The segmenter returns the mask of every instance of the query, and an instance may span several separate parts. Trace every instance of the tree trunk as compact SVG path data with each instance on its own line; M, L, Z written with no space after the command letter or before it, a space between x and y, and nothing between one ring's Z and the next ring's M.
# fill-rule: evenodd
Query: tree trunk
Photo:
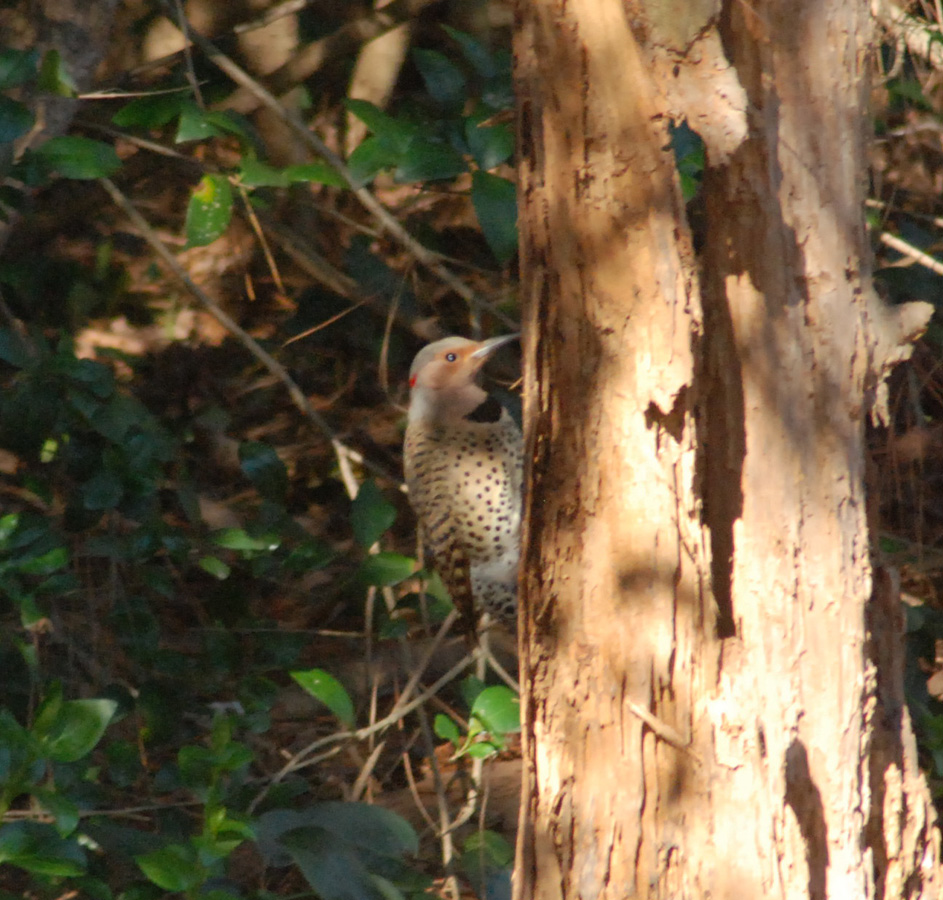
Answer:
M521 637L525 778L514 897L849 898L940 896L939 843L929 796L917 768L900 682L900 622L891 581L871 559L865 491L864 426L886 374L930 313L921 303L890 313L871 292L863 202L868 21L863 5L846 0L664 3L657 0L523 0L518 5L515 59L519 109L526 439L531 463L522 584ZM707 229L699 278L669 142L670 120L687 120L705 141Z

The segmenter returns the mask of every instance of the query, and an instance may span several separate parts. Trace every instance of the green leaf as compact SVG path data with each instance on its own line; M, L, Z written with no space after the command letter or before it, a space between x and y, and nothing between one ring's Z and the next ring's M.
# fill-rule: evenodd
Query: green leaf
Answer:
M360 185L366 184L381 171L396 166L400 158L400 154L391 150L383 145L376 137L367 137L353 152L348 158L347 165L355 184Z
M511 897L510 875L513 865L514 849L503 837L492 831L484 830L475 832L465 841L460 858L462 868L469 879L477 895L493 898Z
M187 93L181 92L151 95L134 99L123 107L113 116L112 121L118 127L150 130L162 128L179 115L184 104L190 102Z
M355 539L362 547L369 548L392 526L396 518L396 508L387 501L372 479L362 484L352 504L351 517L351 524Z
M195 140L201 140L211 137L223 136L224 132L218 125L212 121L207 113L191 100L187 100L180 106L180 117L174 142L179 143Z
M38 52L34 49L20 50L9 48L0 49L0 90L7 90L22 84L35 77L39 58Z
M931 111L933 107L927 99L922 86L916 79L891 79L886 84L887 89L891 96L905 100L922 110Z
M283 564L287 571L295 573L304 573L323 568L329 564L334 558L334 553L329 547L319 541L307 541L292 549Z
M86 863L84 852L75 841L62 838L51 825L27 821L19 821L0 826L0 864L7 863L37 874L52 876L79 876L85 871Z
M242 160L239 170L239 182L247 187L286 187L290 182L284 170L277 169L265 163L247 156Z
M89 422L95 431L117 444L125 443L128 439L129 433L135 427L140 428L147 423L149 415L145 407L135 398L122 394L115 394L103 405L96 407L89 417Z
M477 759L487 759L494 756L500 751L500 747L494 743L486 741L478 741L467 746L459 755Z
M41 554L29 557L17 566L17 570L23 574L46 576L65 568L69 562L69 556L67 548L63 546L59 546Z
M11 794L31 791L32 782L42 777L46 766L36 761L42 756L39 742L34 734L24 728L7 709L0 708L0 783L5 791ZM36 770L30 770L35 764Z
M135 857L135 861L148 879L159 887L167 891L184 892L197 887L205 880L206 872L197 860L195 850L191 847L179 844L171 844L157 850Z
M291 183L301 182L310 183L317 183L337 187L346 187L346 181L333 167L326 163L313 163L289 166L283 171Z
M446 604L451 608L451 599L448 590L446 589L438 572L434 570L423 570L421 576L425 581L425 592L429 597Z
M81 699L63 701L57 715L47 730L37 735L40 739L45 755L57 762L75 762L89 754L99 741L117 709L117 703L109 699Z
M143 772L140 751L136 743L129 740L112 741L104 748L107 760L107 769L109 781L120 788L131 788Z
M99 399L106 399L114 392L115 384L114 374L111 369L100 363L87 359L79 359L69 358L67 372L69 377L83 384ZM143 410L144 406L135 400L138 409Z
M36 738L43 738L49 734L61 712L64 701L62 686L60 681L53 681L47 688L46 692L35 714L32 728Z
M671 142L674 153L684 200L689 201L696 195L702 179L705 166L705 150L703 142L699 136L683 122L671 128Z
M474 119L467 119L465 123L465 138L469 148L479 167L484 170L489 170L496 167L510 158L514 151L514 140L512 131L507 125L479 126Z
M1 328L0 333L0 359L17 368L25 368L32 360L29 346L26 340L15 331L9 328Z
M288 475L284 465L273 448L261 442L247 441L239 445L239 459L243 471L264 498L279 502L283 502L288 486Z
M191 196L186 215L185 231L187 238L187 247L204 246L213 242L225 232L231 219L233 202L231 186L227 177L220 175L208 174L203 177Z
M212 778L215 756L209 748L202 746L184 746L178 751L177 759L180 781L182 785L195 789L207 786Z
M419 848L418 839L412 826L396 813L375 805L358 802L330 801L318 804L303 812L304 821L329 831L346 842L384 856L393 857L417 853Z
M393 586L414 575L415 562L412 558L393 553L383 552L371 555L361 564L358 573L361 580L368 585L379 587Z
M516 192L515 185L506 179L481 171L475 171L472 177L472 198L475 211L487 242L498 261L503 265L511 259L516 251L518 242Z
M328 802L300 811L277 809L265 813L254 822L259 847L267 858L277 860L291 856L322 900L352 900L356 898L387 900L395 889L387 880L381 885L377 877L388 877L404 854L415 854L418 850L418 840L412 827L399 816L379 807L360 803Z
M457 745L460 741L460 731L458 725L449 717L441 713L435 715L434 724L434 732L439 738L450 742Z
M17 529L20 518L19 513L10 513L0 517L0 548L7 542Z
M213 536L213 541L216 545L227 549L246 552L273 551L278 548L280 541L277 536L268 536L257 538L250 536L245 530L237 528L228 528L217 532Z
M124 489L120 479L113 473L107 470L100 470L87 481L81 488L82 501L85 509L97 511L115 508L120 502L124 493Z
M286 833L279 843L289 853L307 881L321 900L386 900L374 884L367 869L358 854L350 847L322 828L305 827Z
M422 77L428 92L435 101L448 111L459 111L464 104L467 94L466 80L462 71L443 54L433 50L417 49L413 51L413 59Z
M348 110L362 120L386 149L396 154L401 154L407 151L410 143L422 130L418 124L393 117L381 110L373 104L365 100L347 99L344 104Z
M484 682L480 679L473 675L469 675L459 683L460 693L465 704L471 709L479 694L484 690L485 686Z
M218 129L220 133L231 133L241 138L246 142L251 141L252 137L250 130L242 116L232 110L213 110L205 113L205 119L208 124Z
M447 144L416 137L402 154L395 171L395 181L402 183L451 179L468 170L467 166L461 154Z
M463 847L464 853L474 853L482 855L486 862L496 866L507 867L513 865L514 855L514 848L502 835L490 830L473 832L465 841Z
M53 48L44 55L38 73L37 84L40 90L57 96L75 98L78 92L76 85L69 72L63 63L60 53Z
M217 753L216 765L221 771L228 772L235 771L251 764L254 759L254 753L249 747L239 741L232 741ZM227 819L225 829L229 832L237 832L243 837L252 837L251 829L244 823Z
M68 798L59 793L43 789L34 790L34 795L44 809L55 818L54 826L61 837L67 837L74 832L78 825L79 819L78 807Z
M471 717L480 722L484 729L494 736L520 732L520 700L517 694L504 684L486 688L479 693L471 709Z
M219 580L224 580L228 578L231 573L231 569L225 562L214 556L204 556L199 559L198 564L200 568Z
M483 78L490 78L498 74L498 66L495 59L486 46L468 34L448 26L443 26L444 30L458 43L462 53L466 59Z
M24 104L0 94L0 143L10 143L29 131L35 120L33 113Z
M348 693L342 684L333 676L324 670L315 668L311 670L290 672L291 677L306 691L327 706L331 711L346 727L353 728L355 721L353 704Z
M88 138L75 136L63 136L50 139L40 146L35 152L50 168L64 177L79 180L87 180L110 176L121 167L121 162L113 148L108 144Z

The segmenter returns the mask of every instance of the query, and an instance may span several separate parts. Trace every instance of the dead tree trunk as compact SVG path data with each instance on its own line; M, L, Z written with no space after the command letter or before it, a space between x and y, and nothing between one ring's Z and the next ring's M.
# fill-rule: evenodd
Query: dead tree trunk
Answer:
M928 314L919 304L890 315L871 292L863 200L868 25L865 7L850 0L765 0L668 4L654 0L532 0L518 4L516 60L521 158L522 270L526 353L525 428L531 466L522 597L525 780L515 893L517 899L564 897L860 898L940 895L938 836L901 701L895 598L871 556L865 494L864 425L888 366L901 357ZM699 276L669 144L670 120L686 120L705 140L708 162L704 187L708 225Z

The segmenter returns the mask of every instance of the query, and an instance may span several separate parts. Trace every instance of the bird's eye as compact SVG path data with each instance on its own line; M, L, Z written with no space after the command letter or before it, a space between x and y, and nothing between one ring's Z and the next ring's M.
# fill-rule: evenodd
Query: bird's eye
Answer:
M457 361L457 354L453 352L448 352L445 357L446 361L451 363Z

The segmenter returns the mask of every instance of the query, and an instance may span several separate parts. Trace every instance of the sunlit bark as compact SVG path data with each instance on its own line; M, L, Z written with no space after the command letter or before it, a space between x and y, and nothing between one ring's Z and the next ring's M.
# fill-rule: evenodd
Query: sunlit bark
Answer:
M519 2L516 59L521 155L522 266L526 362L525 423L531 469L521 628L526 771L515 897L856 898L939 895L938 838L898 690L899 645L883 637L898 624L890 585L871 560L866 512L864 426L881 379L925 321L925 309L883 310L870 289L867 240L862 217L868 24L862 5L846 1L667 4L608 0ZM709 160L703 189L708 218L701 271L695 265L667 131L671 120L686 120L703 136Z

